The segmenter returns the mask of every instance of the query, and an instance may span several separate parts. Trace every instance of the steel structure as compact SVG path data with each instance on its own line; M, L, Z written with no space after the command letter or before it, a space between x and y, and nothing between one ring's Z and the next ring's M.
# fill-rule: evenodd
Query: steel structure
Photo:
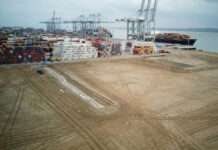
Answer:
M61 21L61 18L59 17L55 17L55 12L54 10L53 16L50 20L42 22L40 23L46 24L47 30L49 32L58 32L61 28L61 24L70 24L72 25L72 29L73 33L80 35L84 35L82 36L88 35L92 36L95 32L97 30L98 30L102 23L115 23L111 21L105 17L100 14L101 13L95 14L91 14L88 16L81 15L78 17L72 20L68 21Z
M151 9L152 1L153 0L147 0L147 6L145 9L145 0L142 0L141 6L139 10L138 11L138 16L136 17L130 18L126 18L116 21L120 21L127 22L127 40L148 40L155 40L155 34L153 36L151 33L152 29L153 29L155 33L155 21L156 12L157 8L158 0L154 0L153 2L153 6Z
M40 23L45 24L46 24L47 31L50 32L59 32L57 31L61 29L61 24L62 22L60 17L55 17L55 11L53 12L53 16L50 20L46 21Z
M72 26L73 32L78 34L81 35L85 36L86 35L92 36L95 32L95 31L99 29L102 23L113 23L112 21L108 21L108 19L107 19L100 14L91 14L88 16L80 15L80 16L70 21L65 21L62 23L67 24L72 24Z

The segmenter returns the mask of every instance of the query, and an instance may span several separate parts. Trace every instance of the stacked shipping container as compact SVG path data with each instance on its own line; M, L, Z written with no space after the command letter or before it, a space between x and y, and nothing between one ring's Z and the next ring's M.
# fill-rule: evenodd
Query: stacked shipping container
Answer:
M46 40L43 40L38 38L32 37L34 38L9 38L9 36L5 35L0 35L0 64L15 64L20 63L35 62L39 62L45 60L45 52L53 51L53 45L52 45L55 41L50 42Z
M121 44L119 43L115 43L105 39L101 38L94 38L86 37L86 41L87 40L91 41L92 45L98 49L98 57L108 57L117 55L121 55Z
M158 50L155 43L153 42L144 42L134 41L130 41L126 43L126 47L125 49L126 51L132 53L130 54L139 55L148 55L156 53L158 53Z
M154 54L154 50L152 46L135 46L133 52L134 55L145 55L148 54L146 55L153 54Z
M173 39L187 40L191 38L189 35L181 35L177 33L163 33L165 34L161 34L155 35L159 38Z
M121 55L121 44L119 43L113 43L111 47L111 55L113 56L117 55Z
M46 36L42 38L34 38L36 37L28 38L11 38L7 35L0 35L0 64L11 64L33 62L39 62L45 60L51 60L51 62L55 57L59 60L69 61L77 59L85 59L101 57L107 57L120 55L124 52L128 52L135 55L146 55L150 54L157 53L156 45L153 42L123 41L120 43L110 41L103 38L96 38L86 37L85 39L64 37L64 36L58 38L56 37L50 38Z
M53 57L57 57L62 58L62 60L66 61L70 61L74 60L83 59L97 58L98 57L98 53L96 48L92 46L91 42L79 39L64 39L66 40L62 43L59 43L59 42L54 45Z

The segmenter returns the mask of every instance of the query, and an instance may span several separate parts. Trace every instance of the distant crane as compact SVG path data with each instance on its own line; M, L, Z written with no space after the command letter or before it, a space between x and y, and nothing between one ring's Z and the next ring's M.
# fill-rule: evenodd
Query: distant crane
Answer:
M55 19L55 9L53 13L51 28L53 29L50 29L55 31L56 30Z
M101 24L104 23L115 23L111 21L110 20L103 16L99 13L97 14L90 14L89 16L81 15L78 17L72 20L68 21L65 21L62 23L67 24L72 24L72 28L74 33L76 33L80 35L86 36L87 35L92 36L95 32L95 30L98 30Z
M152 35L151 31L152 30L153 29L155 33L155 18L157 9L158 0L154 0L153 5L154 3L152 10L151 8L152 0L147 0L147 6L145 9L145 0L142 0L141 6L139 10L138 11L138 16L131 18L126 18L119 20L118 18L117 21L127 22L127 40L143 40L144 42L145 38L147 40L155 40L155 35L156 34ZM151 30L151 25L152 27L153 28Z
M102 23L114 23L99 13L97 14L90 14L89 16L81 15L78 17L72 20L64 21L62 21L60 17L55 17L55 12L54 10L52 18L50 20L42 22L40 23L46 24L47 30L49 32L55 33L58 32L61 28L61 24L71 24L72 26L72 30L74 33L78 33L80 35L88 35L92 36L96 29L97 31Z
M46 24L47 31L50 32L56 32L61 29L61 22L62 24L61 19L60 17L55 17L55 9L53 12L53 15L51 19L47 21L41 22L39 23Z

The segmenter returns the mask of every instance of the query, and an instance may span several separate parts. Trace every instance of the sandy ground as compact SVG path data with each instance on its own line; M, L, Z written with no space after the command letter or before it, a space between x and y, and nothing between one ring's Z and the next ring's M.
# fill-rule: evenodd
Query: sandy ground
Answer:
M173 51L171 55L159 57L143 58L136 58L82 62L74 63L50 65L43 69L47 72L43 75L36 74L36 68L32 66L12 67L0 68L0 149L14 149L23 150L28 149L63 150L67 149L72 150L218 150L218 55L200 52L184 51ZM58 79L57 74L61 76Z

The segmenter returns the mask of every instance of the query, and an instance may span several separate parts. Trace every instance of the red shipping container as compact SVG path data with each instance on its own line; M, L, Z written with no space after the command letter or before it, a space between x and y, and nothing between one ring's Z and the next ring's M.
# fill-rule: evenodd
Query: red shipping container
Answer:
M1 40L1 43L7 43L7 40Z
M56 41L49 41L49 43L56 43Z
M29 50L23 50L23 53L29 53Z

